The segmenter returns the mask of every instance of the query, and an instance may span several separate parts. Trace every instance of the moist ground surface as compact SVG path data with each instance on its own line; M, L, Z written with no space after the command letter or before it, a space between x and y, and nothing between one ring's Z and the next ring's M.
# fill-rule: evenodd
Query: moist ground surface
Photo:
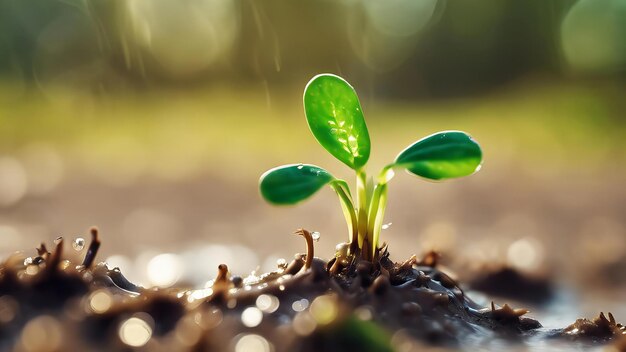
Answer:
M339 254L329 262L313 257L312 252L296 255L292 261L278 264L276 270L262 275L251 275L245 278L231 276L226 265L219 265L216 277L203 288L144 288L129 282L117 268L109 268L106 263L95 264L95 257L100 243L96 229L84 260L79 261L62 258L63 239L59 239L50 252L43 244L32 257L17 253L0 266L0 350L53 351L83 350L100 351L139 349L154 351L345 351L409 351L417 348L436 347L473 350L477 348L498 349L510 344L548 350L557 348L600 349L609 344L622 349L626 330L610 313L594 319L581 319L562 329L545 329L537 320L526 317L527 310L493 302L485 308L468 297L458 282L437 267L437 255L430 253L420 260L415 257L400 263L393 262L384 248L374 263Z

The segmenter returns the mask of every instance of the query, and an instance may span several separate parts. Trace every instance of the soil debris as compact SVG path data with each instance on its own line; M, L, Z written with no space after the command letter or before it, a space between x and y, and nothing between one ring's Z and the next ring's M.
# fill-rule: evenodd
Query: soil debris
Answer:
M30 330L26 327L43 314L52 318L61 338L57 350L87 350L100 351L123 350L145 346L149 350L186 351L222 351L252 344L268 346L267 351L342 351L358 349L364 351L393 351L399 341L448 347L479 348L496 337L519 339L538 332L539 322L526 316L528 309L512 309L509 305L484 307L471 300L452 276L437 268L438 255L433 252L420 261L414 256L400 263L391 262L386 246L377 253L378 260L371 262L341 251L328 262L314 257L310 232L303 229L295 231L307 241L307 254L297 254L290 263L277 264L277 270L259 275L253 273L246 277L233 276L225 264L219 265L216 278L202 288L145 288L128 281L118 268L109 268L106 263L94 264L100 244L98 231L93 227L91 242L84 259L78 264L62 257L63 239L57 241L55 249L49 254L44 244L37 250L37 261L17 254L8 258L0 267L0 350L20 349ZM566 337L598 337L600 344L625 331L609 312L608 318L602 314L594 320L581 319L560 332Z
M612 313L608 312L608 319L602 311L598 317L590 320L585 318L578 319L572 324L562 330L561 335L567 337L576 339L580 338L584 339L603 340L607 340L615 338L621 338L626 336L626 327L619 323L617 323Z

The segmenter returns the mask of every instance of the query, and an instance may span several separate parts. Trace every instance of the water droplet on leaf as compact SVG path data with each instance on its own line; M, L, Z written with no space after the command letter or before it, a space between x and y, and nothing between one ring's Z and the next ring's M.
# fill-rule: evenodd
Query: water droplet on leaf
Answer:
M315 240L315 242L319 241L320 237L321 237L320 232L315 231L311 233L311 236L314 242Z

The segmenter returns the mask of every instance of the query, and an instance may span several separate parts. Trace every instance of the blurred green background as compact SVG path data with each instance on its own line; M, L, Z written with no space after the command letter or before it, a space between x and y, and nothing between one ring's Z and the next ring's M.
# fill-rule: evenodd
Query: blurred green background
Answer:
M306 126L301 99L303 88L313 75L323 72L338 73L354 85L361 99L373 143L370 172L375 172L412 141L439 130L460 129L469 132L483 145L485 161L481 172L467 179L434 184L403 175L392 182L386 222L393 223L383 234L396 261L433 248L446 252L449 265L463 274L489 262L506 263L524 271L547 273L596 297L618 297L626 290L626 0L484 0L470 1L422 0L265 1L233 0L0 0L0 257L60 236L82 237L90 225L100 226L104 243L101 254L139 283L168 285L180 280L196 284L213 276L217 263L227 262L236 274L272 269L276 259L304 250L300 239L289 233L300 227L322 232L316 255L329 259L336 243L347 239L339 204L329 189L296 208L275 208L262 202L257 189L258 176L265 170L284 163L314 163L351 180L353 175L317 145ZM159 262L174 271L165 284L149 274ZM589 282L612 289L598 293L588 287Z

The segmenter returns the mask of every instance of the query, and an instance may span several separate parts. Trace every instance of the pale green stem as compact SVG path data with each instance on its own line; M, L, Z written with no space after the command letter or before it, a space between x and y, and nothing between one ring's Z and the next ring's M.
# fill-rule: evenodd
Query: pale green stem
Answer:
M391 164L384 167L381 171L378 178L379 183L375 187L370 202L368 216L368 230L369 242L372 246L371 250L372 258L375 256L375 252L378 247L380 235L382 228L387 201L387 191L388 187L387 184L395 175L393 170L394 164Z
M362 169L356 170L357 176L356 182L357 186L357 203L358 209L357 213L358 227L358 232L359 248L362 248L364 239L367 235L368 227L368 215L367 213L368 207L367 188L366 190L367 182L366 172Z
M380 184L387 184L395 175L395 173L393 169L396 165L392 164L385 166L381 171L378 178L379 185Z
M382 228L387 201L387 191L388 187L387 184L377 184L374 190L369 211L369 218L368 229L369 241L372 247L370 249L372 258L374 258L377 247L378 249L380 235Z
M341 186L344 190L346 194L350 197L350 200L352 200L352 197L351 192L347 183L345 180L337 179L336 179L332 181L332 182L337 184Z
M350 243L357 243L358 239L357 223L357 219L356 214L351 197L349 195L349 190L345 181L341 180L335 180L330 183L330 185L339 197L342 210L348 226L349 232L349 239Z

